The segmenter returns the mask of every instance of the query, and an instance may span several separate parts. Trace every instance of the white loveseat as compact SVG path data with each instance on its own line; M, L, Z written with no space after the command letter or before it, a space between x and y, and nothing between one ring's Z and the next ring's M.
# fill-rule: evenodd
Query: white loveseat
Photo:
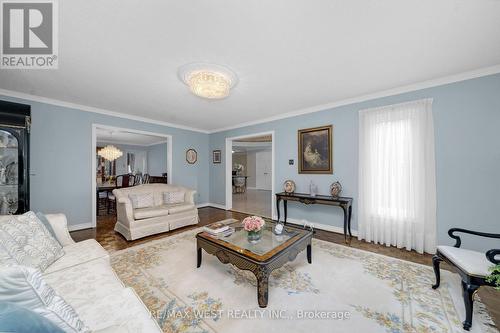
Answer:
M128 240L133 240L151 235L169 231L181 227L198 223L198 212L194 202L194 196L196 191L180 186L165 184L145 184L136 186L113 190L113 193L116 198L117 210L117 221L115 227L115 231L119 232ZM138 208L134 209L130 197L132 195L150 194L149 193L153 194L154 201L152 207ZM169 204L164 202L164 192L184 192L184 201L179 203Z
M111 267L108 253L93 239L83 241L75 243L69 235L66 217L62 214L47 214L46 216L54 231L57 239L63 247L65 255L56 261L44 271L43 276L46 282L75 309L82 321L93 331L104 333L119 332L132 332L137 333L162 332L157 323L151 316L150 313L133 289L125 287Z

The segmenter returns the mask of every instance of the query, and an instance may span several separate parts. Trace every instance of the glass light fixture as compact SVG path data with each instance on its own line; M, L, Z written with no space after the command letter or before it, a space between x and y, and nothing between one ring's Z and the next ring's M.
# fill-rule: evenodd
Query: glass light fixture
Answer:
M236 85L237 81L236 74L229 69L220 65L201 63L195 63L182 66L179 70L179 77L185 84L189 86L191 92L197 96L209 99L221 99L227 97L229 94L231 89Z
M98 155L103 157L105 159L110 161L114 161L115 160L123 155L123 152L119 150L119 149L112 145L108 145L98 151Z

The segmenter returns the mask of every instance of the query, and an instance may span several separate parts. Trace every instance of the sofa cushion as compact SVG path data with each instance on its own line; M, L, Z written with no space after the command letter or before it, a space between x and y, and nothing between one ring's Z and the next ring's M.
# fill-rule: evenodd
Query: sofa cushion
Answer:
M196 208L194 204L189 204L181 203L183 204L178 204L166 205L167 208L170 215L176 214L182 212L188 211Z
M169 191L163 193L163 201L164 205L175 204L183 203L185 200L185 192L183 191Z
M64 255L63 248L59 243L49 232L33 212L28 212L22 215L0 217L0 243L3 247L18 264L41 269L43 271L56 260Z
M134 219L137 220L151 218L162 216L165 216L169 214L169 209L165 206L158 206L154 207L144 208L134 209L133 215L134 213Z
M79 307L90 302L91 303L100 298L111 294L120 292L124 288L123 284L116 275L109 262L108 258L101 258L49 274L44 274L44 278L54 289L61 296L75 308L77 312Z
M139 193L135 194L129 194L129 197L131 201L133 209L137 209L142 208L153 207L154 205L154 198L153 193Z
M65 333L62 329L58 327L50 320L30 310L10 302L4 302L0 301L0 332L16 332L20 333L25 332L50 333Z
M489 261L484 253L465 249L448 246L438 246L437 248L439 252L445 256L458 267L470 275L472 275L480 277L484 277L490 274L489 268L495 265Z
M151 317L150 313L132 289L125 288L120 291L94 300L78 307L77 308L78 313L89 327L93 330L102 330L111 326L118 325L124 329L120 332L161 332L157 323Z
M97 241L93 239L83 241L79 242L64 247L65 255L60 258L47 268L43 273L50 273L58 271L93 260L100 258L109 258L107 251L103 249L101 245Z
M87 332L89 331L71 305L70 305L60 296L55 291L43 278L40 270L24 266L18 266L0 267L0 293L3 301L10 302L28 309L43 316L51 321L66 332Z

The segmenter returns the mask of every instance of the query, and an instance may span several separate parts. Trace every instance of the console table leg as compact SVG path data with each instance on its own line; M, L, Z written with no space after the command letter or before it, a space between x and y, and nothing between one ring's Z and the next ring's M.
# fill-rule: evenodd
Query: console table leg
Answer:
M282 201L284 202L284 224L286 224L287 220L287 200Z
M342 207L344 215L344 239L347 244L347 234L348 216L348 212L347 208L343 205L340 207Z
M201 247L198 247L197 250L197 267L198 269L201 265L202 259L202 251Z
M282 201L278 198L276 200L276 204L277 214L278 224L280 221L280 201Z
M312 262L312 248L310 242L307 246L307 259L309 264L313 263Z
M268 285L269 273L266 268L262 268L255 272L255 275L257 279L257 295L258 299L259 307L263 308L267 307L268 301Z
M352 210L352 206L353 205L349 206L349 210L347 211L349 211L348 222L348 230L350 237L352 237L351 228L351 224Z

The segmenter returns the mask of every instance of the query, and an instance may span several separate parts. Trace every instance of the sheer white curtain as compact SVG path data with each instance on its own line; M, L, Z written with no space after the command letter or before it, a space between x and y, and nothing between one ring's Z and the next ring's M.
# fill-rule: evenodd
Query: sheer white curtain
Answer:
M432 113L432 98L418 101L359 111L359 197L358 208L359 223L358 238L371 242L396 246L400 248L413 249L420 253L434 253L436 245L436 191L433 118Z

